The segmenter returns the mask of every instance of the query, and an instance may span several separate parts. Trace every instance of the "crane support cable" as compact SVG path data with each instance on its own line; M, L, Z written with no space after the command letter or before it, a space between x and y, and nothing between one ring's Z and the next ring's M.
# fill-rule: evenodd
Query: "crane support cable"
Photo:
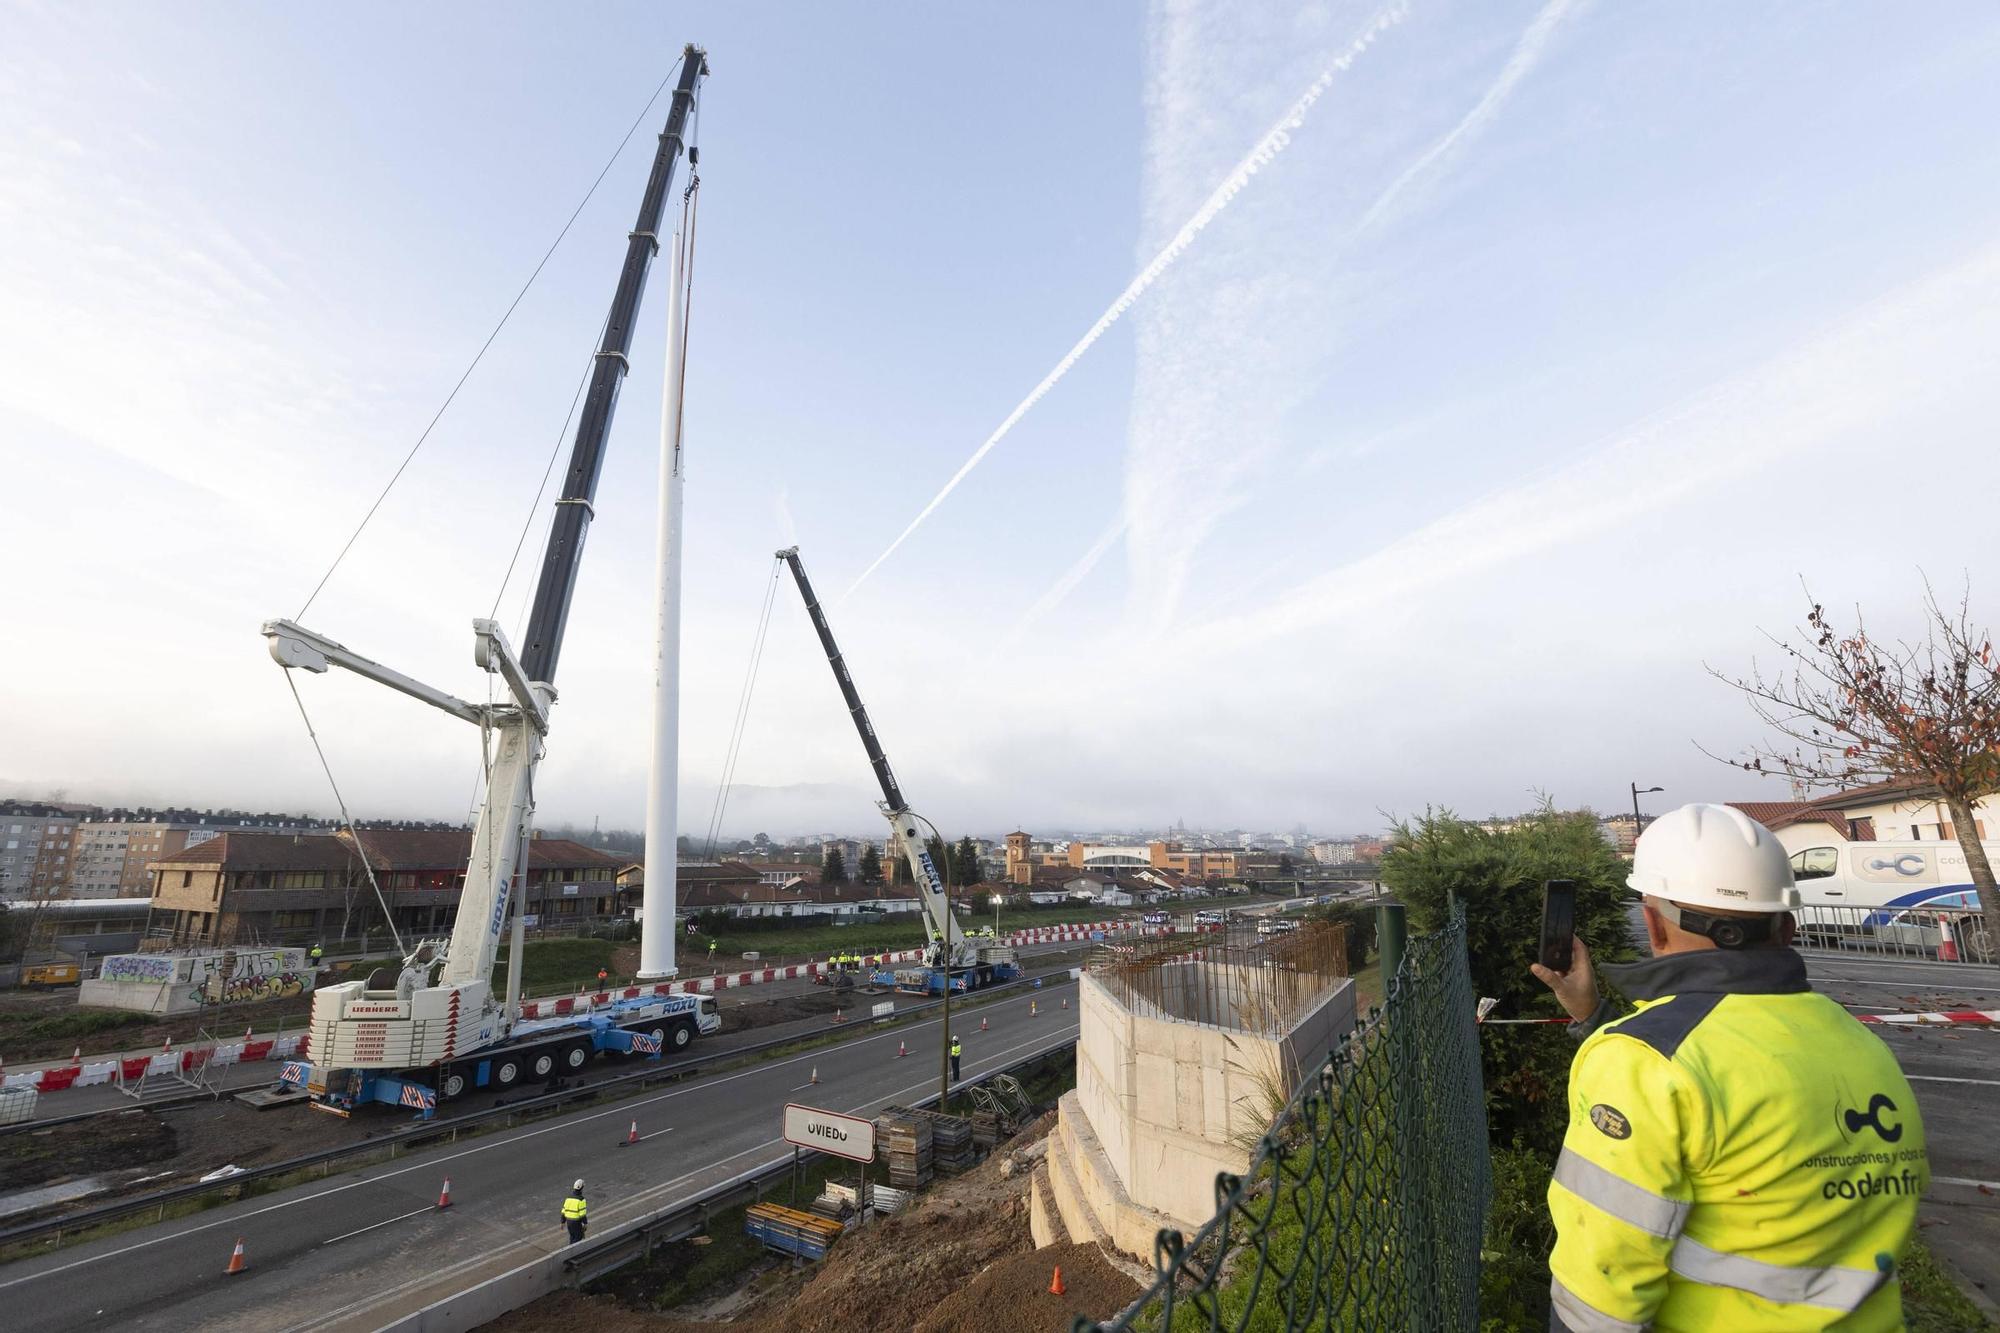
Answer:
M398 956L406 956L406 951L391 910L374 873L368 850L354 825L309 715L292 679L292 672L287 668L284 677L332 790L343 824L353 841L361 863L396 945Z
M765 647L780 571L774 561L772 576L766 589L744 682L740 693L729 743L708 830L705 857L713 858L745 733L754 688Z
M557 234L445 398L302 605L295 619L302 619L387 498L492 345L601 184L680 67L678 63L660 82Z

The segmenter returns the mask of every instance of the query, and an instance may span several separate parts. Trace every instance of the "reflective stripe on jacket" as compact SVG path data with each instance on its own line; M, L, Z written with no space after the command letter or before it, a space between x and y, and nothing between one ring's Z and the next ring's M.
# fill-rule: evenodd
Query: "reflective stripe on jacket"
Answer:
M1554 1327L1580 1333L1637 1333L1641 1330L1891 1330L1903 1327L1896 1264L1914 1228L1918 1200L1929 1179L1923 1128L1912 1092L1888 1047L1831 1000L1809 991L1803 961L1790 948L1682 953L1606 971L1639 1005L1637 1012L1589 1033L1571 1066L1569 1126L1548 1196L1559 1239L1551 1259Z
M567 1221L581 1220L586 1217L587 1209L586 1199L572 1194L564 1200L562 1207L562 1220Z

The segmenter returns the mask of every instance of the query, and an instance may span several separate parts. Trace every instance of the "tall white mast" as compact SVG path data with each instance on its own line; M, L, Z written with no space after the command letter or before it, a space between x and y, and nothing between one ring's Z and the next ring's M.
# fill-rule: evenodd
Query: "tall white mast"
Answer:
M676 975L677 883L678 731L683 469L682 441L685 305L684 236L677 231L670 246L667 346L663 392L658 525L653 747L650 766L645 846L639 978L650 981Z

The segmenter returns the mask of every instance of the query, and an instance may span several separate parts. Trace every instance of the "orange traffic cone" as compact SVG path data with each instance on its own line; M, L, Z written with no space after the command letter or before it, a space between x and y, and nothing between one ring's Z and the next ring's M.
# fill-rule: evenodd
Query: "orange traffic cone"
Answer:
M1063 1282L1060 1267L1055 1266L1049 1292L1054 1295L1061 1296L1066 1294L1066 1288Z
M172 1046L172 1039L169 1035L163 1042L161 1049L161 1053L170 1053Z
M621 1142L619 1146L629 1146L636 1145L639 1141L636 1118L630 1122L627 1138Z
M837 1008L832 1022L839 1023L846 1021L840 1009Z
M436 1207L441 1210L452 1206L450 1177L446 1177L443 1182Z
M1038 1015L1037 1001L1031 998L1031 1004L1030 1011L1031 1017Z
M989 1031L987 1017L982 1016L980 1027L979 1031Z
M244 1272L247 1267L243 1238L236 1239L233 1251L227 1267L224 1275L235 1275Z
M817 1085L820 1081L817 1075L816 1066L812 1067L809 1084Z
M1066 1011L1068 1007L1066 996L1062 998L1061 1008Z
M1938 953L1938 961L1953 962L1961 961L1949 917L1939 916L1940 939Z
M897 1055L898 1059L904 1057L908 1054L905 1041L899 1039L899 1049Z

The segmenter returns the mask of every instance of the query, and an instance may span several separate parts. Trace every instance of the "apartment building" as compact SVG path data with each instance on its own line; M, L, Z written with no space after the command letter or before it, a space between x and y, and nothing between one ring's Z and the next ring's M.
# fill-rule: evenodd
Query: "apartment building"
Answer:
M152 864L152 929L179 944L266 944L334 940L380 924L382 914L361 859L364 850L399 929L407 936L445 934L455 922L473 835L470 831L363 830L358 847L349 834L281 834L224 832L159 859ZM619 858L565 839L531 839L521 909L538 926L556 925L615 915Z
M0 900L34 897L37 871L46 854L54 865L67 866L71 835L79 816L56 806L9 801L0 803Z

